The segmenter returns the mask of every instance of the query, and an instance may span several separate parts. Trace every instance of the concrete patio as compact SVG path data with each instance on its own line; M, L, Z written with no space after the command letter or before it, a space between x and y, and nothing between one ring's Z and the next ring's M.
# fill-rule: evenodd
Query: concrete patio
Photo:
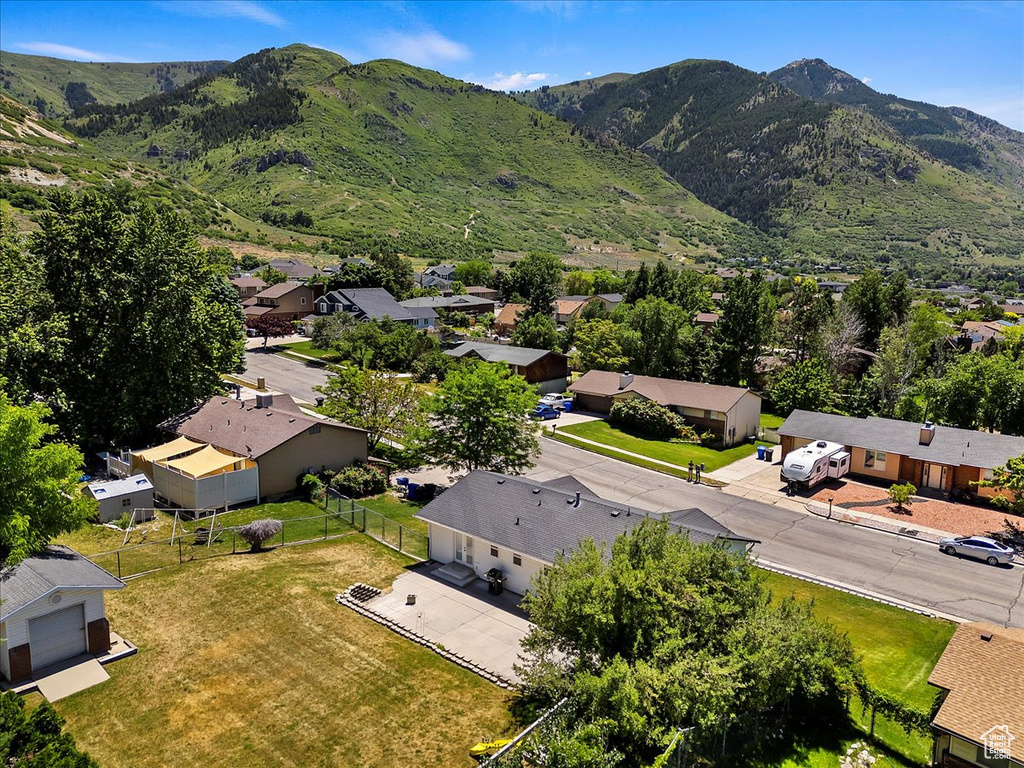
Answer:
M6 683L0 684L0 690L9 690L22 695L36 690L49 701L53 702L106 681L109 677L104 666L115 661L137 653L137 647L114 632L110 632L111 646L108 652L96 656L84 654L35 670L31 677L12 686Z
M488 585L479 579L465 588L455 586L433 575L441 564L432 563L427 566L408 571L395 580L391 591L365 602L365 608L396 623L405 629L499 677L513 683L519 680L513 669L520 651L520 643L530 626L525 614L518 606L522 596L507 592L497 597L488 593ZM409 596L415 596L415 604L409 604Z

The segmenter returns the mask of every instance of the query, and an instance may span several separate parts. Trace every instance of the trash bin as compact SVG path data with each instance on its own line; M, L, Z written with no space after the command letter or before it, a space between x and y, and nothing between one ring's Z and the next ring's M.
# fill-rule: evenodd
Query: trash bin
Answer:
M407 486L410 480L406 477L396 477L396 485L401 486Z
M407 499L411 501L416 500L416 494L419 487L419 483L407 482Z
M758 445L756 449L757 453L757 460L764 460L766 451L764 445Z
M572 407L573 405L572 401L568 401L564 403L563 404L565 413L569 413L572 411Z
M766 459L769 463L773 462L774 447L768 447L766 450Z

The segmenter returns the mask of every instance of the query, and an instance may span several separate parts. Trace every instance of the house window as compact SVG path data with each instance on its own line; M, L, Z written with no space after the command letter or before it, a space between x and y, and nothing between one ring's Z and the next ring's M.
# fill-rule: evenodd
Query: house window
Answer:
M127 507L132 507L132 499L129 497L122 500L122 507L128 508Z
M492 545L490 548L490 556L494 558L498 558L499 556L498 548L497 547Z
M710 410L704 410L704 419L708 420L712 420L714 417L714 412Z
M864 464L865 468L877 471L885 471L886 467L887 453L880 451L866 450Z
M307 302L306 297L300 297L300 301L301 305L305 305Z
M321 424L315 424L308 429L308 433L311 435L318 434L321 432Z
M522 564L522 560L521 555L517 554L513 554L513 564L517 566L521 566Z
M985 481L990 481L994 479L994 469L983 469L982 479Z

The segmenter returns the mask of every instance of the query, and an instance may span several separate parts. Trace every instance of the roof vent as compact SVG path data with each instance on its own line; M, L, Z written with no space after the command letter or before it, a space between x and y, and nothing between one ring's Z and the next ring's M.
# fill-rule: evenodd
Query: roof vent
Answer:
M540 489L538 488L534 488L532 492L537 495L540 491Z
M290 418L289 421L289 423L293 423L295 422L295 418Z
M273 406L274 396L270 393L257 393L256 398L256 408L270 408Z
M826 441L819 441L815 444L817 448L825 448L827 444Z
M617 517L621 514L621 510L615 510L611 512L611 516L613 517Z
M505 480L505 478L498 478L497 480L497 484L504 484Z
M575 495L575 498L573 502L573 506L575 507L579 507L581 500L581 492L577 491Z
M521 518L517 517L515 523L516 526L520 525L520 519Z
M985 642L990 642L993 637L993 632L984 632L980 634L980 639Z

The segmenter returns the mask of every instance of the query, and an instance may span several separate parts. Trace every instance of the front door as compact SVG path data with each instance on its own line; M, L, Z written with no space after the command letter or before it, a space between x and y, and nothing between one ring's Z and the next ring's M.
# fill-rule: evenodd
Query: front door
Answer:
M923 473L923 485L928 488L938 490L945 489L947 468L946 466L937 464L925 463Z

